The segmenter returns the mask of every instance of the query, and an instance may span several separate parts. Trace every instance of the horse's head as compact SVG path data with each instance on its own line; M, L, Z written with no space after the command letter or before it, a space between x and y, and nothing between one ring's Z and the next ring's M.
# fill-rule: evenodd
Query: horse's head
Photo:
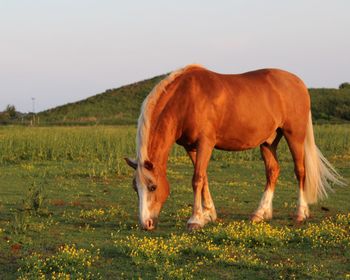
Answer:
M132 160L128 158L125 158L127 164L135 170L135 175L133 181L133 187L136 192L138 196L139 206L139 217L140 223L143 229L147 230L151 230L155 228L157 224L159 214L161 209L169 194L169 184L163 171L153 165L153 163L147 160L142 163Z

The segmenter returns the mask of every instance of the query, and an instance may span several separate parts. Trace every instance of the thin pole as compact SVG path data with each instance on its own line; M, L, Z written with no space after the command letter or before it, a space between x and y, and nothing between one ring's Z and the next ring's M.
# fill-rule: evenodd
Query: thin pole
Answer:
M35 115L35 98L34 97L30 98L32 99L32 111Z

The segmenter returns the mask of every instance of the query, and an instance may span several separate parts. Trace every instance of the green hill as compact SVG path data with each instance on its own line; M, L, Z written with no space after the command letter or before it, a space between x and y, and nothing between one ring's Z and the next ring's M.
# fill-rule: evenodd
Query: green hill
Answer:
M40 124L55 124L66 125L101 124L135 124L139 114L142 101L157 83L165 77L165 75L161 75L153 78L142 81L115 89L109 89L104 92L80 101L64 105L38 113ZM339 122L350 121L350 88L345 86L338 89L331 89L323 88L317 89L313 88L309 90L312 102L312 107L313 117L316 122Z
M38 113L40 124L116 124L135 124L139 114L142 102L155 85L165 77L165 75L157 76L156 77L121 87L116 89L109 89L104 92L80 101L60 106Z

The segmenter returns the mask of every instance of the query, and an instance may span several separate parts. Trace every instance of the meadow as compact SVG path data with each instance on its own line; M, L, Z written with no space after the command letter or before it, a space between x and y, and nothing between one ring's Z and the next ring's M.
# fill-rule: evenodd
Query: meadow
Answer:
M0 279L350 279L350 187L336 187L327 199L311 206L311 218L300 226L293 221L297 200L297 185L293 170L293 164L286 143L282 140L278 150L281 167L281 175L278 182L274 202L274 220L254 225L248 221L249 215L257 208L265 183L265 172L259 149L236 153L214 151L209 168L209 183L218 214L218 221L208 225L202 230L190 233L186 229L186 221L190 217L193 197L191 183L192 165L181 147L175 145L169 158L168 175L171 186L171 194L162 211L158 229L152 232L141 231L138 225L137 197L131 186L132 172L122 158L135 155L135 128L130 126L49 127L29 127L9 126L0 128ZM343 176L350 182L350 124L337 125L315 125L315 136L317 144L324 154Z

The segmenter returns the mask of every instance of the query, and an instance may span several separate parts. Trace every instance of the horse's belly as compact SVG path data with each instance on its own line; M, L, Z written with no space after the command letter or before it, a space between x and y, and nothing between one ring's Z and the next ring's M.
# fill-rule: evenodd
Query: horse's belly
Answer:
M240 139L231 138L229 139L225 139L225 141L219 141L215 146L216 149L224 150L229 151L240 151L249 149L254 148L261 144L261 143L265 141L253 142L246 143L241 141Z
M277 127L274 126L273 128L265 129L244 129L231 131L228 129L222 133L217 134L217 142L215 148L224 150L235 151L240 151L248 149L254 148L265 142L272 143L276 136Z

